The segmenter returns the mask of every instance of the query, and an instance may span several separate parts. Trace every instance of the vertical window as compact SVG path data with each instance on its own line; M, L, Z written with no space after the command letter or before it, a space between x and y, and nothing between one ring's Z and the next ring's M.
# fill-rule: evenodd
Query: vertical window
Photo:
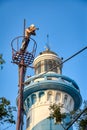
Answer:
M45 62L45 69L43 70L47 71L48 69L47 60L43 61Z
M72 99L70 99L70 106L72 106Z
M48 70L51 70L53 67L52 60L49 60L48 63ZM53 71L53 70L52 69L52 71Z
M72 99L70 99L69 104L69 106L68 106L70 110L71 111L72 111L74 107L74 103Z
M47 95L47 101L52 102L52 92L50 90Z
M57 92L59 93L56 93L56 101L59 101L61 97L61 93Z
M37 67L37 74L41 73L41 62L38 62Z
M56 66L56 61L53 60L45 60L45 71L53 71L53 72L57 72L57 66ZM53 68L53 69L52 68ZM52 70L51 69L52 69Z
M30 107L30 100L31 99L27 98L27 105L29 109Z
M31 96L32 102L33 105L36 101L36 94L34 94Z
M66 104L68 97L68 95L65 95L64 98L64 104Z
M53 68L53 72L57 72L57 66L56 61L53 61L53 66L52 64Z
M28 117L26 124L26 128L28 128L30 124L30 117Z
M52 67L52 61L50 60L45 60L45 71L50 71L50 70Z
M43 100L44 92L40 92L39 94L39 98L41 102Z
M24 109L27 113L28 109L28 108L26 100L25 100L24 105Z

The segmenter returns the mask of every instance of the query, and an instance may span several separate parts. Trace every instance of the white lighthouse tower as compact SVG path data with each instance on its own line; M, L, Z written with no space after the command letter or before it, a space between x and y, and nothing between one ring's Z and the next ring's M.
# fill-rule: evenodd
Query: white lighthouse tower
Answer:
M33 64L35 71L35 75L31 77L30 77L25 81L24 94L24 108L27 119L26 122L26 130L64 130L64 129L61 125L65 126L66 128L66 124L71 120L70 117L70 111L75 110L76 110L80 107L82 100L80 93L79 88L75 81L70 78L66 76L62 75L62 60L57 54L53 52L49 49L46 49L46 50L40 53L39 56L36 57L33 63ZM62 122L62 125L60 124L56 124L54 119L52 118L50 118L50 111L49 109L50 105L54 104L54 103L63 105L62 109L61 107L61 112L67 114L66 120ZM73 130L72 126L69 130Z

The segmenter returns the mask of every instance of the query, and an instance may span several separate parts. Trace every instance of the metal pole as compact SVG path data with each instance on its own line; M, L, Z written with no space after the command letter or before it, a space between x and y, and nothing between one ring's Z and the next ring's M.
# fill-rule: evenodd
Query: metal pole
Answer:
M35 34L35 30L37 30L37 28L33 25L30 26L31 28L32 29L28 28L28 30L29 30L27 38L24 37L25 35L25 30L26 32L25 27L25 18L24 20L24 36L23 36L24 38L24 43L22 40L22 49L21 47L19 51L18 51L13 48L13 44L12 44L15 39L13 40L11 44L12 48L12 52L13 50L12 55L13 63L17 64L19 68L18 67L19 71L19 85L18 85L19 87L17 104L18 106L18 110L17 119L16 130L23 130L23 116L24 112L23 105L23 99L24 83L26 70L28 65L32 63L34 59L34 54L36 50L36 48L34 51L34 46L36 45L34 41L33 49L32 53L26 52L26 48L27 49L31 34L32 35L37 35ZM17 39L21 37L17 37L16 39Z
M26 20L24 18L24 27L23 34L25 37L25 32Z
M23 130L23 97L24 83L23 85L25 77L26 67L22 64L24 64L24 60L22 58L21 63L19 66L19 90L18 103L18 111L17 124L16 130Z
M18 103L18 112L17 123L16 130L23 130L23 110L24 112L23 107L23 97L24 83L23 85L24 82L26 70L26 67L24 65L24 59L21 59L21 61L18 67L19 71L18 69L19 73L19 86L18 84L19 88ZM25 37L25 27L26 21L24 18L24 28L23 33Z

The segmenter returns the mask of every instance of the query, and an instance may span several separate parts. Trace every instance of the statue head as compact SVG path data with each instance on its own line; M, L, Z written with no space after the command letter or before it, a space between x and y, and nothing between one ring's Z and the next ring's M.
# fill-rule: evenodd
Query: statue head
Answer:
M32 35L36 35L35 30L38 30L40 28L36 28L34 24L31 24L29 28L28 28L31 34Z

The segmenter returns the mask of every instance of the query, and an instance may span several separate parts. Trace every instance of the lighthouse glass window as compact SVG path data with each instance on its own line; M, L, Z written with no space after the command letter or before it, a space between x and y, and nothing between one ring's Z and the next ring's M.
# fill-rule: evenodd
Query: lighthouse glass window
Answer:
M37 74L41 73L41 62L38 62L36 66L35 73Z
M57 72L57 70L56 61L50 59L46 59L48 60L45 60L45 71L50 71Z

